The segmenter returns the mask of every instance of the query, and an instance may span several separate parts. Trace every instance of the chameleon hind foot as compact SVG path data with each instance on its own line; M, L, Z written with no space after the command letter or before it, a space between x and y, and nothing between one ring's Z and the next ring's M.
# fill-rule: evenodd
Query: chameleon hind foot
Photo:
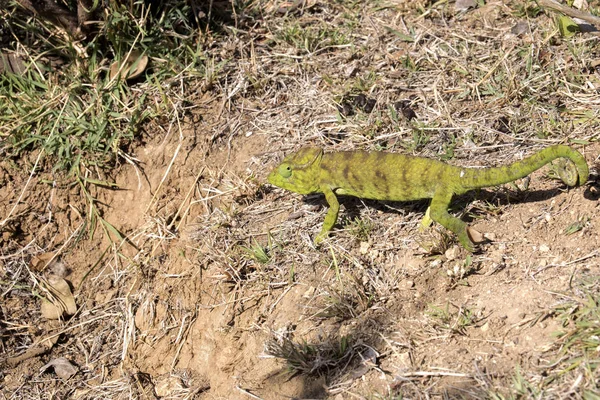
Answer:
M328 230L327 232L321 232L315 237L314 242L316 246L317 246L321 245L328 236L329 234Z
M468 229L465 229L464 231L458 234L457 234L459 242L468 252L473 253L475 250L475 245L471 239L468 233Z

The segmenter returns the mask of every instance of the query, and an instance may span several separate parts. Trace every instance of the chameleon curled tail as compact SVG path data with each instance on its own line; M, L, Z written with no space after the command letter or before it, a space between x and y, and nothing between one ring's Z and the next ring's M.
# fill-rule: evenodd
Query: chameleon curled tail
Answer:
M513 163L507 166L491 168L477 169L465 169L461 170L461 185L464 189L464 191L484 187L494 186L506 183L522 178L556 159L560 159L556 167L556 172L561 180L568 186L582 185L587 181L589 173L588 166L583 156L577 151L565 145L556 145L544 149L525 159Z
M324 153L322 149L314 147L304 148L286 157L281 164L270 173L268 179L271 184L300 194L323 193L330 207L326 215L322 230L314 241L318 243L326 237L337 221L339 206L337 195L347 195L377 200L404 201L431 198L429 217L457 235L460 243L469 251L474 251L474 245L468 233L466 223L448 213L448 208L453 196L473 189L498 185L522 178L556 159L560 159L557 172L562 181L569 186L582 185L588 180L589 171L585 159L579 152L567 146L557 145L542 150L523 160L501 167L477 169L454 166L435 160L392 153L359 151Z

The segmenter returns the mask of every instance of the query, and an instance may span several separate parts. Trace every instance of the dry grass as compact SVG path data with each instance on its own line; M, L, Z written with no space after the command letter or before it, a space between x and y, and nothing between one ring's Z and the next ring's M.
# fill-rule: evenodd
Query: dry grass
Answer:
M551 14L539 13L534 2L490 2L466 13L456 13L451 2L309 2L288 10L267 1L252 1L220 30L205 29L195 59L163 82L138 83L163 114L145 125L142 140L117 158L126 166L111 172L91 168L86 177L126 183L131 193L92 188L87 200L85 190L38 189L43 180L57 180L32 159L4 164L0 173L13 177L19 167L28 173L3 208L11 212L2 224L0 360L6 366L14 357L56 339L39 353L0 370L3 398L268 398L286 385L272 382L282 370L297 397L387 398L595 398L598 394L598 300L597 209L582 200L584 189L575 189L553 204L559 182L544 183L551 195L538 195L545 206L536 215L510 214L513 204L530 202L529 192L506 187L456 199L452 211L474 221L492 221L500 232L506 214L519 221L508 228L527 237L499 236L473 257L452 251L453 238L435 230L418 232L426 203L403 204L344 199L339 225L324 246L317 250L312 242L326 211L321 196L298 197L263 184L265 173L285 154L307 144L323 146L328 151L358 149L397 151L444 160L457 165L495 165L509 163L549 144L568 143L598 150L600 76L594 66L596 39L584 34L561 39ZM63 274L73 285L79 311L71 318L51 323L41 317L34 274ZM566 229L582 243L562 259L534 252L546 241L567 242ZM39 373L40 366L57 357L66 357L79 368L76 376L61 381L52 371ZM517 321L503 307L502 290L517 298L529 289L532 294ZM51 251L70 271L33 270L32 257ZM81 226L90 219L90 203L117 233L108 228L92 239ZM541 236L539 226L547 231L571 210L577 210L558 236ZM510 33L517 21L527 24L521 36ZM598 189L593 178L586 193L593 198ZM495 293L499 299L483 301L486 292ZM308 386L312 379L319 380L320 390Z

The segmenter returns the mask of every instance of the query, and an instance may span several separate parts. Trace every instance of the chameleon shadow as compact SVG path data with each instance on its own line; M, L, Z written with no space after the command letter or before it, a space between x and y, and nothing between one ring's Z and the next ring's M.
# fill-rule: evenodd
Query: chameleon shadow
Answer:
M595 174L591 174L584 194L584 198L592 201L596 201L600 200L600 179L599 175Z
M479 200L492 203L496 206L507 206L513 204L526 204L547 201L570 189L565 185L561 184L556 187L548 189L517 191L504 188L496 190L486 188L474 190L462 195L455 196L451 203L451 209L456 212L464 209L475 200ZM364 205L384 213L389 213L399 215L405 215L410 212L418 212L425 213L431 201L430 199L411 201L386 201L362 199L351 196L339 195L338 199L344 210L340 212L340 218L334 227L341 228L339 220L359 218ZM312 205L318 205L328 208L327 201L323 195L309 195L303 197L304 203ZM597 201L600 197L600 188L594 193L589 185L585 190L584 197L589 200ZM485 215L483 211L474 209L469 212L472 216ZM462 219L466 222L470 222L474 219L466 215Z
M325 365L330 363L329 367L321 368L313 372L299 372L289 377L289 370L285 367L274 374L280 380L295 380L302 386L296 399L323 399L332 397L332 393L328 393L327 388L335 388L339 382L349 383L360 379L368 374L384 374L396 383L390 387L393 394L413 398L419 398L423 389L419 389L408 383L409 379L402 376L403 370L386 370L381 367L381 362L389 355L382 351L390 343L384 338L394 331L399 318L414 318L414 313L423 313L432 298L421 300L418 306L385 311L369 309L351 318L336 321L336 327L326 336L318 340L297 342L297 348L304 349L310 348L312 354L318 354L319 363ZM486 392L476 384L474 379L449 380L442 377L437 384L436 394L449 399L477 399L486 398ZM340 343L345 343L347 347L340 354ZM341 361L337 362L327 357L340 357ZM418 365L413 368L418 371ZM288 378L283 377L288 373ZM285 393L279 393L285 397ZM432 293L433 298L437 295Z

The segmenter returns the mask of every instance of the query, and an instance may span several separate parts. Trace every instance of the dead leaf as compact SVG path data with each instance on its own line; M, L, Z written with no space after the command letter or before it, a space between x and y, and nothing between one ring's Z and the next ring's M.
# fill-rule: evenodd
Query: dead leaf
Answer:
M113 62L110 67L109 77L112 79L118 75L124 76L127 80L139 77L146 68L148 64L149 58L138 50L132 50L125 60L117 61Z
M358 379L366 373L371 369L377 366L377 358L379 355L373 348L367 347L364 352L360 353L361 360L362 360L360 364L351 374L352 379Z
M30 262L31 268L36 271L39 272L45 269L49 262L55 256L55 252L46 252L48 253L39 254L35 256L33 256Z
M529 24L525 21L519 21L518 23L511 28L511 33L517 36L521 36L529 32Z
M0 53L0 73L6 72L10 72L15 74L20 75L24 74L26 70L26 66L23 60L14 54L10 53Z
M70 361L63 357L54 359L45 365L40 369L40 373L42 373L48 369L48 368L53 367L56 375L63 379L68 379L74 375L78 372L78 368L73 365Z
M31 358L36 357L45 353L51 349L57 342L60 336L56 335L43 340L37 345L30 347L23 353L17 356L13 357L9 357L6 361L10 367L14 367L22 362ZM48 325L53 325L51 321Z
M41 309L42 316L47 319L58 319L65 315L73 315L77 310L76 303L68 283L63 278L53 277L48 281L40 280L40 285L49 292L42 302Z
M469 227L467 227L467 231L468 235L472 241L472 242L477 243L479 243L483 241L484 239L484 237L482 233L478 231L473 228Z
M477 2L474 0L456 0L455 7L454 7L456 12L462 12L466 11L471 8L475 8L477 6Z

